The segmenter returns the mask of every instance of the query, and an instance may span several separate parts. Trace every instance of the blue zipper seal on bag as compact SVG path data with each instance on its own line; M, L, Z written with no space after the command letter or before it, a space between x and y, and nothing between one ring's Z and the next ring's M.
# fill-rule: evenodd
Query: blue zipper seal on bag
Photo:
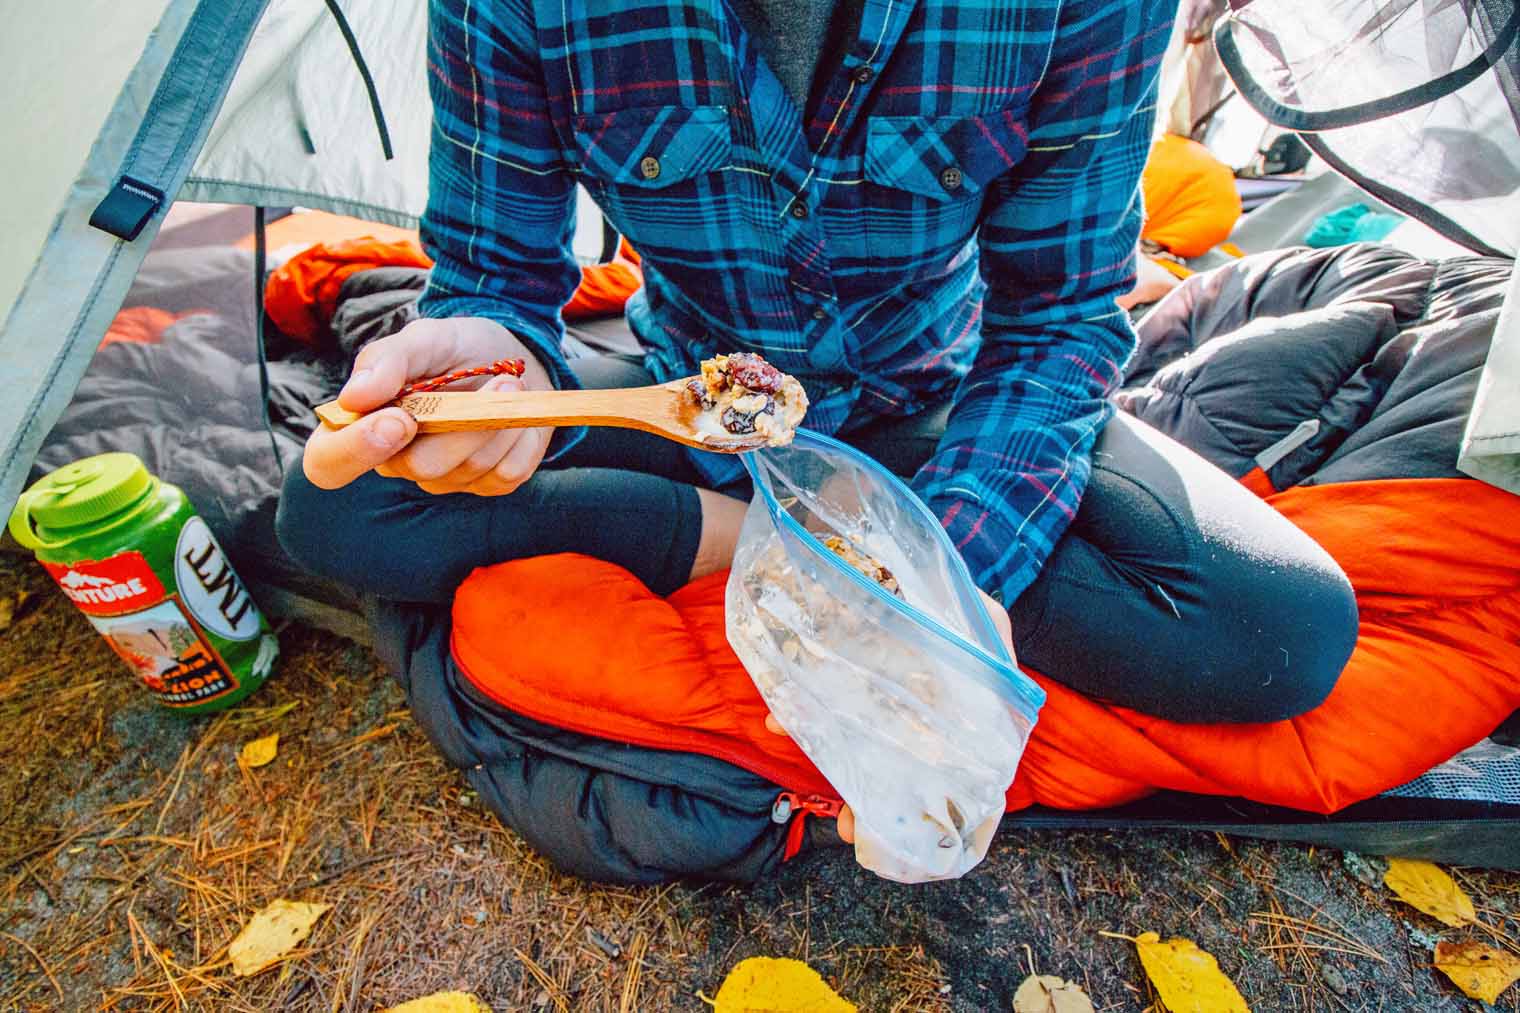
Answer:
M772 491L770 481L753 459L756 452L739 455L774 522L811 544L826 563L886 604L933 635L971 654L1002 675L1029 709L1027 716L1033 726L1047 697L1045 691L1018 667L1006 650L1000 651L1001 657L990 654L981 645L970 642L929 615L890 593L832 552L782 507ZM798 428L793 445L827 450L840 454L883 481L926 520L949 560L954 573L967 586L977 588L961 555L949 541L938 518L907 484L868 455L839 440L811 430ZM1002 644L984 606L976 615L988 642Z

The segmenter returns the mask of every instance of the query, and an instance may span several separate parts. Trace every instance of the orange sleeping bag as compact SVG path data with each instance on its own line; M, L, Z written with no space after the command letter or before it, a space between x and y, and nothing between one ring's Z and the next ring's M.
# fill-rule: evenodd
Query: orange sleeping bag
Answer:
M325 334L336 309L343 282L357 272L384 266L431 268L432 260L423 252L417 232L318 212L309 212L282 219L269 226L267 240L271 248L309 244L270 274L265 290L265 306L271 320L285 334L313 343ZM561 312L566 321L621 314L627 301L642 285L640 258L627 242L622 240L612 262L583 267L579 284Z
M1339 560L1356 589L1361 610L1360 641L1337 686L1324 705L1291 721L1258 725L1181 725L1092 701L1034 672L1049 697L1007 799L1010 811L1036 804L1069 809L1114 806L1159 789L1232 796L1326 814L1401 784L1484 737L1520 703L1520 498L1469 479L1403 479L1293 488L1267 499ZM563 555L515 561L475 571L455 597L452 647L458 667L484 694L510 710L549 724L605 739L716 756L794 791L834 796L826 781L792 742L764 731L765 704L726 642L723 617L725 574L713 575L660 600L623 569L588 557ZM500 638L503 629L533 629L532 637ZM616 622L591 621L587 604Z

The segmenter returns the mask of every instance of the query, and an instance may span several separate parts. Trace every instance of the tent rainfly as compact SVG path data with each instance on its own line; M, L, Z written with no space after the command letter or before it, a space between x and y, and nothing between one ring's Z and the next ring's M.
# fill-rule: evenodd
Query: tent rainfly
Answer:
M346 13L338 0L92 0L85 4L32 5L0 39L9 85L0 173L8 188L0 222L0 375L8 396L0 402L0 506L9 509L47 432L66 406L173 200L318 208L401 225L414 224L425 203L429 112L425 73L425 4L416 0L373 0ZM1270 119L1303 133L1328 162L1370 191L1478 251L1513 256L1520 241L1520 17L1512 0L1234 0L1215 38L1242 95ZM1520 492L1520 288L1517 281L1468 430L1463 466L1472 474Z

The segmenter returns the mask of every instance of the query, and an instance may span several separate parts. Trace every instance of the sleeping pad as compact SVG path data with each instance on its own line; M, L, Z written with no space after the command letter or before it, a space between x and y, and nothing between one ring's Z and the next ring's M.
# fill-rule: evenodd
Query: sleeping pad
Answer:
M1099 808L1137 799L1159 789L1246 799L1327 814L1402 784L1488 735L1520 701L1520 499L1456 473L1457 446L1511 268L1507 261L1468 257L1433 264L1381 246L1261 254L1191 279L1147 317L1119 404L1248 484L1337 558L1356 588L1363 622L1357 647L1329 701L1300 718L1268 725L1180 725L1083 698L1046 673L1032 673L1050 696L1007 798L1008 807ZM834 791L790 741L766 732L761 697L725 641L724 573L705 578L661 599L616 565L574 555L527 559L476 570L459 589L452 608L368 602L379 649L404 686L419 726L504 822L569 872L616 882L651 882L682 876L750 881L801 850L838 842L831 820Z

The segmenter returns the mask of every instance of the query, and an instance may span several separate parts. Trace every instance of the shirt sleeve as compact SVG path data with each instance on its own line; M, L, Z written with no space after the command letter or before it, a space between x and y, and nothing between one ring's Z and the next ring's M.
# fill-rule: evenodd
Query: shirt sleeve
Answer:
M551 120L531 11L522 2L468 3L457 0L430 0L427 66L433 113L429 167L429 198L421 223L422 244L435 263L417 309L422 317L482 317L501 323L529 348L559 388L580 387L561 350L564 331L561 309L578 284L580 271L570 247L574 228L575 177L564 158ZM552 459L578 439L584 430L558 430L546 459Z
M1088 479L1094 438L1112 412L1108 399L1137 343L1128 317L1113 301L1132 287L1142 211L1138 181L1150 147L1158 71L1175 5L1161 0L1069 0L1063 6L1056 43L1028 113L1028 150L1023 162L989 189L979 236L981 274L985 283L981 348L955 399L944 436L913 484L940 519L980 586L1010 604L1034 579L1075 514Z

